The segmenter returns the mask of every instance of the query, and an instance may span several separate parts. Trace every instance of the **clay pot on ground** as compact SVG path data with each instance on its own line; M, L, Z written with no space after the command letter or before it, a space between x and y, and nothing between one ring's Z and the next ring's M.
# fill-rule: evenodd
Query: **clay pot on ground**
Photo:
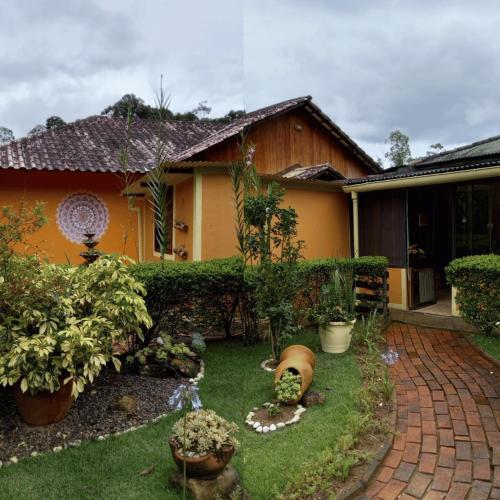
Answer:
M35 426L43 426L58 422L65 418L69 411L73 403L74 399L71 394L72 386L72 382L70 381L64 385L61 380L61 386L59 390L53 393L46 390L40 391L33 395L28 391L23 393L20 387L20 383L16 383L13 388L13 393L19 413L24 421L29 424Z
M316 362L316 357L312 350L307 347L303 345L291 345L282 351L280 358L280 362L281 362L287 359L295 357L295 356L304 357L306 361L308 361L314 371Z
M352 336L352 330L356 321L354 320L350 322L332 322L325 326L319 326L319 332L323 351L329 353L342 353L348 350Z
M231 459L234 452L234 447L229 447L217 452L210 452L204 455L196 457L185 457L186 463L186 474L188 478L209 479L214 479L223 471ZM171 439L169 443L174 461L182 472L185 458L179 452L179 445L175 439Z
M312 382L315 365L315 356L313 352L305 346L299 345L293 345L284 350L280 358L280 362L275 372L275 382L279 380L285 371L289 371L296 375L300 375L301 379L301 389L297 399L288 401L285 403L290 405L298 403L310 386Z

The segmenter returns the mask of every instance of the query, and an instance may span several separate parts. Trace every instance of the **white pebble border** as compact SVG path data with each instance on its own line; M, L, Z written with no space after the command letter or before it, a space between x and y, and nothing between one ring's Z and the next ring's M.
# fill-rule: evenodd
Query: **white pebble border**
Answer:
M245 422L247 425L258 433L265 433L273 432L298 422L303 414L306 410L306 408L299 404L296 409L293 417L289 420L285 422L281 422L277 424L272 424L269 426L264 426L259 422L253 420L255 413L260 408L256 407L246 416ZM266 408L272 404L268 402L261 405Z
M148 422L135 426L129 428L124 430L93 437L85 441L103 441L110 437L119 436L139 429L145 427L150 424L157 424L160 420L172 414L170 413L162 413ZM51 451L55 453L58 453L67 448L74 448L79 446L82 444L82 440L78 440L59 446L55 446ZM200 363L200 370L195 378L188 379L190 384L197 385L205 375L205 365L202 360ZM0 467L18 463L19 459L15 456L12 456L7 463L0 460ZM41 452L33 451L31 453L31 457L35 457L46 454L51 453L50 451Z
M272 368L267 366L267 363L270 362L275 361L271 358L266 360L265 360L260 364L261 368L268 372L275 372L276 370L276 368Z

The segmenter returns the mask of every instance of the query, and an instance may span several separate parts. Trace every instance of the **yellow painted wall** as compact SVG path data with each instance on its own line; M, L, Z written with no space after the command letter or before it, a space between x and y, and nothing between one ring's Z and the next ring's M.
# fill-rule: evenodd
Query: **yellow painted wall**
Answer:
M389 275L388 279L389 293L388 291L389 299L389 304L398 308L403 309L407 309L406 296L405 286L406 286L405 279L406 281L406 269L396 268L388 268Z
M94 194L104 201L109 211L109 224L97 248L105 253L124 253L136 260L138 259L137 214L128 210L127 201L120 193L122 188L119 178L113 174L105 173L59 172L24 170L1 170L0 175L0 206L10 205L17 207L22 199L30 207L38 200L46 203L46 214L50 220L32 239L33 243L38 245L43 253L51 262L64 263L69 259L72 264L82 263L79 253L85 250L83 245L71 242L62 233L57 225L56 212L59 203L69 194L86 192Z
M304 257L309 258L344 257L350 255L349 242L349 212L348 206L349 200L345 194L304 189L287 189L283 206L292 206L298 212L298 238L305 240ZM237 254L237 241L235 231L234 206L232 189L229 177L223 174L203 174L202 260L220 257L229 257Z

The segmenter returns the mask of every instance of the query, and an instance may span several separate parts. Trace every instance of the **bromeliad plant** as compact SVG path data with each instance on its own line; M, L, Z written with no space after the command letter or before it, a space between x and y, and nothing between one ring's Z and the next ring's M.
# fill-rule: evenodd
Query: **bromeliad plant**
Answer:
M312 312L312 317L322 326L326 326L330 323L337 322L348 323L355 319L355 315L356 295L354 285L354 273L352 267L345 266L341 269L338 268L333 271L330 281L323 285L320 291L317 305Z
M92 383L106 364L112 361L116 369L120 369L120 362L113 354L113 346L118 342L126 340L129 335L141 335L142 327L150 327L151 321L142 296L145 292L143 286L131 276L126 265L127 259L120 257L104 256L91 265L75 268L50 265L39 266L32 278L29 289L21 290L12 302L15 308L5 304L0 309L0 384L4 386L19 383L22 391L34 394L41 391L55 392L64 384L72 382L72 397L76 397L84 390L86 383ZM10 295L2 292L2 288L9 288L8 292L13 293L12 286L0 277L0 295Z

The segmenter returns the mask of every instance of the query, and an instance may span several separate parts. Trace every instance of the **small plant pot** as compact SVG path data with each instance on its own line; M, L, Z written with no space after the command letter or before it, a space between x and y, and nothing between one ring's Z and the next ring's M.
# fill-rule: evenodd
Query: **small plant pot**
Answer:
M330 322L326 327L320 326L319 329L320 338L323 351L329 353L342 353L347 351L350 345L352 334L352 330L356 320L349 322Z
M28 391L23 393L20 387L20 383L16 383L13 387L14 398L19 412L23 420L27 423L34 426L45 426L60 421L66 417L73 403L74 399L71 394L72 386L71 381L63 386L61 380L61 388L57 391L53 393L46 390L40 391L33 395Z
M215 479L225 468L231 459L234 452L234 447L227 447L218 452L210 452L202 456L196 457L186 457L186 474L188 478L207 479ZM171 439L169 442L173 458L181 472L183 471L184 457L178 451L180 447L175 439Z

